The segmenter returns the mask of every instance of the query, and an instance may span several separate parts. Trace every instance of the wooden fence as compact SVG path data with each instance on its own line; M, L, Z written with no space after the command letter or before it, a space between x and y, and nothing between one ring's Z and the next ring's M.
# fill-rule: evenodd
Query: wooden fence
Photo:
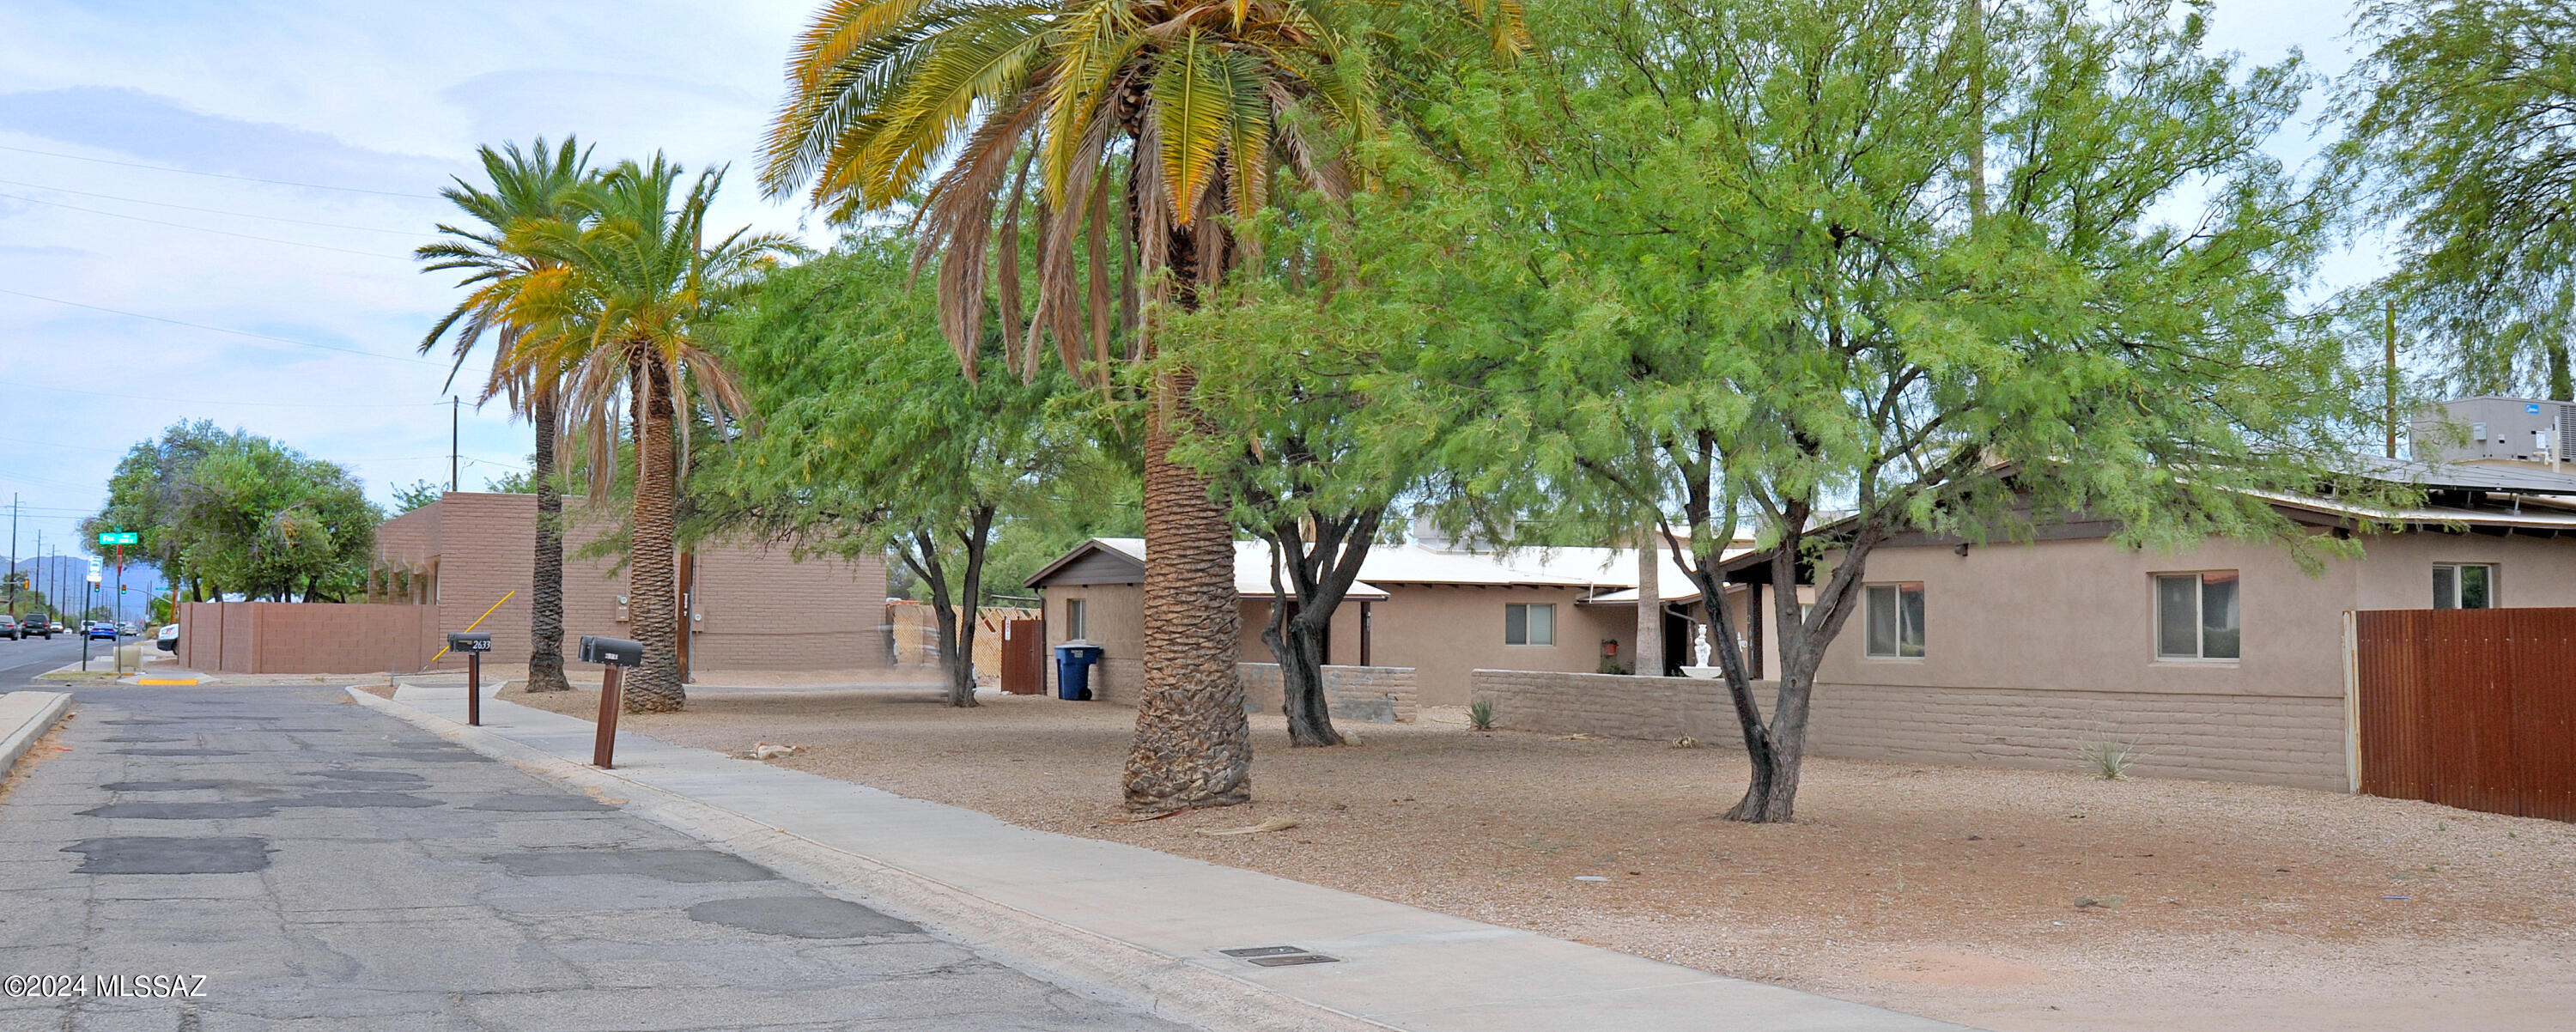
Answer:
M2362 611L2353 614L2353 723L2357 788L2367 794L2426 801L2488 812L2576 821L2576 608L2519 608L2515 609Z

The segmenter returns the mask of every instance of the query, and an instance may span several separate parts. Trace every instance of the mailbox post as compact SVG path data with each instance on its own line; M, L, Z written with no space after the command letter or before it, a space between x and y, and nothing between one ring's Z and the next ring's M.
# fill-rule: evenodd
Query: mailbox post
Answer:
M600 710L596 724L594 766L604 769L613 769L613 742L617 716L622 709L621 674L624 668L640 665L643 649L636 641L589 635L580 637L578 656L580 662L601 664L604 668Z
M481 655L491 650L491 634L487 632L451 632L446 636L449 651L462 653L467 657L469 666L467 713L469 726L479 726L480 674Z

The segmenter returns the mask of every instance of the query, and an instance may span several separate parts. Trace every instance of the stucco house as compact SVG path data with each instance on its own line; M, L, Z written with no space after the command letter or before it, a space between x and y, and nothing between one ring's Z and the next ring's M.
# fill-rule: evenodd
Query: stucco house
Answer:
M1464 705L1471 670L1494 667L1554 671L1597 671L1606 657L1623 663L1635 655L1638 555L1633 548L1527 548L1501 553L1409 543L1373 547L1348 598L1335 614L1326 643L1327 664L1410 668L1421 705ZM1104 665L1094 673L1094 691L1103 698L1130 702L1141 679L1144 542L1135 538L1093 538L1070 551L1025 581L1043 592L1047 647L1078 640L1104 647ZM1243 658L1250 663L1266 662L1272 655L1260 635L1272 612L1271 556L1264 542L1238 541L1235 577L1241 610ZM1685 599L1667 609L1664 653L1675 668L1686 661L1700 611ZM1687 576L1664 555L1658 583L1686 595Z
M493 636L493 657L524 663L528 648L537 498L531 494L447 492L437 501L395 517L379 526L369 605L301 606L272 613L243 609L251 603L192 604L210 609L184 619L183 660L210 670L239 666L228 654L257 652L261 670L353 671L386 668L382 648L352 657L326 653L333 642L368 636L336 629L383 624L387 616L418 615L418 622L400 621L403 635L427 639L400 653L394 665L435 655L439 632L463 630L476 622ZM718 543L689 553L680 570L689 664L696 669L855 669L887 665L885 570L881 560L795 559L787 548ZM565 650L569 660L580 634L629 636L628 574L613 557L582 559L580 548L600 534L599 523L582 521L571 503L563 578ZM266 633L252 624L261 617L302 620L294 633ZM438 665L455 667L461 660L450 655Z
M2214 538L2172 553L2119 547L2110 522L2064 521L2026 541L1985 543L1909 533L1880 546L1868 559L1861 605L1817 671L1810 748L1827 755L2062 768L2092 742L2137 746L2138 772L2346 789L2351 783L2346 614L2359 610L2576 606L2576 475L2529 465L2391 462L2379 474L2426 487L2427 505L2397 513L2368 514L2323 498L2268 497L2275 510L2314 533L2354 537L2364 555L2306 573L2279 546ZM1729 562L1730 578L1767 579L1767 553L1748 553ZM1701 735L1728 741L1732 721L1714 713ZM2391 533L2353 534L2372 514L2398 524ZM1837 558L1828 553L1806 580L1821 583ZM1669 735L1657 716L1640 736Z

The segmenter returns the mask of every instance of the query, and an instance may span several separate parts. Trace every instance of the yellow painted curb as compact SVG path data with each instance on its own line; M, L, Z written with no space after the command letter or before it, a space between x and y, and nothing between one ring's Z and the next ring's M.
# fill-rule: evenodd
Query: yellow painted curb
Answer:
M145 679L139 677L136 683L140 685L187 685L192 686L201 683L195 680Z

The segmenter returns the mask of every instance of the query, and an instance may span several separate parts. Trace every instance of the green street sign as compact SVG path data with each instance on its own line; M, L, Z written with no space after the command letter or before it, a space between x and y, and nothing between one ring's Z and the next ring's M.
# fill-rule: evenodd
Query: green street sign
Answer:
M100 532L98 536L98 544L103 546L122 545L134 545L139 543L139 535L135 532Z

